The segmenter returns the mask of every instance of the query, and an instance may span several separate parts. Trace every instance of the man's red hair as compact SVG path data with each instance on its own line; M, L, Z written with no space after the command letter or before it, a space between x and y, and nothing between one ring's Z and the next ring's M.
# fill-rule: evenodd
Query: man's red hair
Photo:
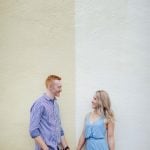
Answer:
M60 77L56 75L49 75L46 80L45 83L47 89L48 87L48 86L52 81L57 80L61 80L61 77Z

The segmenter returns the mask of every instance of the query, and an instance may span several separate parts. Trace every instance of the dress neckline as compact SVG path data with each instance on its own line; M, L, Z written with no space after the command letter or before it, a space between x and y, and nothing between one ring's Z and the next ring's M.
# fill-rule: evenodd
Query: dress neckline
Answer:
M90 125L94 125L95 124L100 120L102 119L102 115L99 116L95 121L91 121L90 118L92 112L90 112L88 116L88 121Z

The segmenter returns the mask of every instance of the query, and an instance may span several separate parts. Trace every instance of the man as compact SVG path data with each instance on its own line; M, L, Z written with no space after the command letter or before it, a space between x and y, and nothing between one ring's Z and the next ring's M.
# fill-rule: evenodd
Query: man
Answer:
M29 129L31 137L35 140L35 150L58 150L59 148L60 143L63 148L63 150L69 150L64 134L64 132L61 126L61 122L59 112L59 107L56 101L57 99L55 98L60 96L60 92L62 91L61 78L55 75L51 75L49 76L48 76L45 83L46 85L46 93L45 93L39 98L35 101L31 108L30 113L30 129Z

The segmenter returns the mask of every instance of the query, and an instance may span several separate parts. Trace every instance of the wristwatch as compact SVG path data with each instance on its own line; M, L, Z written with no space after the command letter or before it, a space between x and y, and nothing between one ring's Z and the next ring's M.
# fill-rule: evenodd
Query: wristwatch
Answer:
M67 146L62 150L70 150L69 146Z

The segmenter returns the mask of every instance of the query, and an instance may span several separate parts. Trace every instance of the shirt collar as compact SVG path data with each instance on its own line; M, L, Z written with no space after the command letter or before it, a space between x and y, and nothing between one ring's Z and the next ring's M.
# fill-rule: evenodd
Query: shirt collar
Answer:
M43 95L45 99L50 101L55 102L53 101L57 99L54 97L54 99L50 98L45 92Z

